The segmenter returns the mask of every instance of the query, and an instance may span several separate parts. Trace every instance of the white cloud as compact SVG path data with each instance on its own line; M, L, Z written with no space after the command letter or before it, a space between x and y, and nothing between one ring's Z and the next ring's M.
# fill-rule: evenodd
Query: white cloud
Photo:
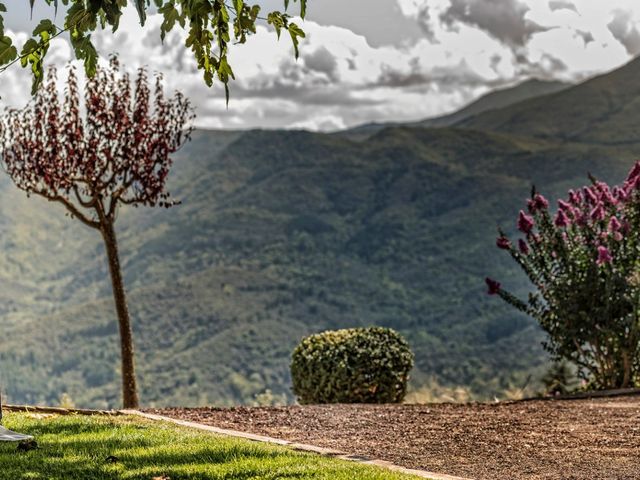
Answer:
M274 34L261 25L246 45L232 47L231 62L238 80L231 84L231 104L226 108L222 88L206 88L189 51L183 46L183 32L172 31L162 45L158 38L159 16L151 15L145 29L140 29L135 12L127 11L117 33L97 32L93 37L102 53L118 52L123 64L134 70L142 65L163 73L166 87L184 91L197 107L198 125L210 128L302 128L331 130L371 121L410 121L451 111L492 88L512 84L532 76L573 80L617 67L629 59L640 31L640 5L634 0L611 0L604 2L583 0L397 0L397 10L390 10L421 27L422 35L411 34L396 43L375 35L376 28L366 29L362 23L348 21L316 0L310 0L310 13L317 9L303 25L307 35L301 46L301 58L295 62L289 40L284 37L277 43ZM2 75L2 105L20 106L28 99L30 80L26 72L15 66ZM49 61L61 65L71 58L70 48L64 40L58 39L52 44ZM500 25L491 19L497 5L511 5L522 18L511 15L498 20L512 19L509 25ZM377 3L389 0L355 0L351 7L357 11L372 2L370 12L387 11ZM386 18L370 20L383 27Z

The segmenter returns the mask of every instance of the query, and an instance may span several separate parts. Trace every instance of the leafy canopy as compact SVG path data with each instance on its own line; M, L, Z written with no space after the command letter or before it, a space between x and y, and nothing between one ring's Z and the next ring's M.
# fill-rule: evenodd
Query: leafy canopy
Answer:
M274 27L278 38L283 31L288 32L293 44L296 58L299 54L299 38L304 37L304 32L291 18L287 11L291 0L284 0L284 12L278 11L271 12L265 17L260 16L260 5L246 3L242 0L152 0L164 19L160 28L160 37L164 41L166 34L178 25L188 33L185 44L192 52L207 85L211 86L216 78L225 86L227 102L229 98L229 81L235 77L228 59L230 43L245 43L248 35L256 32L256 21L263 20ZM91 40L91 33L99 27L103 29L110 27L114 33L118 28L123 9L130 3L134 4L138 13L141 26L145 25L147 10L151 5L151 0L42 0L58 9L59 2L69 7L62 28L48 19L42 20L34 30L31 37L18 49L11 37L5 34L3 14L7 7L0 1L0 73L19 60L23 67L29 67L33 75L32 93L36 91L44 76L44 61L51 39L65 32L69 32L71 43L77 58L83 61L87 75L91 77L96 73L98 53ZM300 17L304 18L306 14L306 0L300 0ZM30 7L34 6L36 0L30 0Z

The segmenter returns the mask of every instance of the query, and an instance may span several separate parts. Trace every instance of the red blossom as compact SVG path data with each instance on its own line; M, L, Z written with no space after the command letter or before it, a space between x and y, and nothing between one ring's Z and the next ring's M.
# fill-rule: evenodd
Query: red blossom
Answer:
M74 69L70 69L63 101L58 96L55 70L49 73L47 83L42 86L30 104L22 110L11 110L0 120L0 151L6 171L20 189L64 204L71 213L89 226L99 228L101 214L112 222L119 204L133 204L169 206L173 204L165 187L173 153L189 138L192 110L187 100L178 92L173 98L165 99L159 77L153 90L149 88L146 71L141 68L132 89L127 74L120 74L117 60L113 58L109 67L100 69L86 84L83 119L79 90Z
M498 293L499 293L501 287L500 283L488 277L484 280L488 288L488 294L490 295L494 295Z
M554 224L558 227L565 227L569 225L570 221L566 214L564 210L559 210L556 215L554 222Z
M520 210L517 225L518 229L522 232L526 234L530 234L532 230L534 225L534 221L532 217L527 215L524 211Z
M613 259L607 247L601 245L597 247L598 255L597 261L596 261L598 265L601 265L611 263Z
M527 255L529 252L529 247L527 243L524 239L519 239L518 243L519 249L522 254Z
M509 240L509 239L504 236L500 235L496 240L496 246L501 249L507 250L511 248L511 244Z

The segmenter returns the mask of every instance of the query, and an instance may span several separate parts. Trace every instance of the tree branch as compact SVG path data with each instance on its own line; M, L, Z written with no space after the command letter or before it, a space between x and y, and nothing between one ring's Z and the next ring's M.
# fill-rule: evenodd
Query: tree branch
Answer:
M72 202L60 195L50 196L42 192L36 191L31 192L34 193L52 202L57 202L63 204L72 215L77 218L83 223L89 227L97 229L100 229L100 223L90 219L79 210Z

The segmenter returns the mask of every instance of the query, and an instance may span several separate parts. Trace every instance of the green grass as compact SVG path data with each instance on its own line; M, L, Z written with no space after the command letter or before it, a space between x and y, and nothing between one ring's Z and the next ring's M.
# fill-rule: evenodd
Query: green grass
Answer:
M368 479L409 480L416 477L389 472L385 470L333 459L314 454L306 454L279 447L210 434L176 426L123 416L115 417L56 416L40 418L27 414L13 414L6 415L5 425L14 430L34 435L40 448L27 452L17 452L15 444L0 444L0 480L34 479L59 480L141 479L150 480L156 477L168 477L172 480L185 479L333 479L337 480ZM107 461L110 456L117 457L116 461Z

